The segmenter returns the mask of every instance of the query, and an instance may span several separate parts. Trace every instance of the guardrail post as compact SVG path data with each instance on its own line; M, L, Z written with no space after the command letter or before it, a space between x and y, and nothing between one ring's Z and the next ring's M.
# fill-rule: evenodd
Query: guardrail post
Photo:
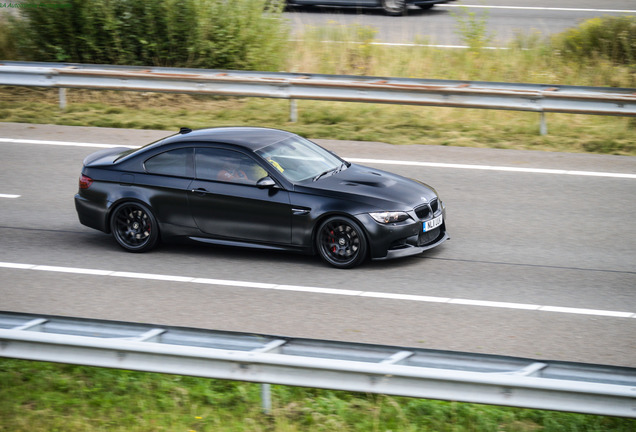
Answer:
M261 393L262 405L262 409L265 414L270 414L271 412L272 405L271 398L271 385L266 383L265 384L261 384Z
M543 136L548 134L547 123L545 115L545 112L541 112L540 115L540 134Z
M261 386L261 393L262 407L263 413L269 415L271 412L272 403L271 402L271 385L268 383L262 383ZM252 352L265 353L272 352L276 353L280 353L280 347L286 344L288 341L281 339L275 339L259 348L252 350Z
M67 103L66 98L66 89L64 88L59 88L59 104L60 110L64 111L66 108Z
M297 103L295 99L290 99L290 116L289 120L293 123L297 122L298 117L297 110Z

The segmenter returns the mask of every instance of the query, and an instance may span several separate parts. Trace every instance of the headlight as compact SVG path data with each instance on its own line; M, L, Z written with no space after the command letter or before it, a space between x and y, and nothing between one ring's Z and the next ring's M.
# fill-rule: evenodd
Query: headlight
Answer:
M404 212L376 212L374 213L369 213L372 218L376 221L384 224L400 222L409 219L409 215Z

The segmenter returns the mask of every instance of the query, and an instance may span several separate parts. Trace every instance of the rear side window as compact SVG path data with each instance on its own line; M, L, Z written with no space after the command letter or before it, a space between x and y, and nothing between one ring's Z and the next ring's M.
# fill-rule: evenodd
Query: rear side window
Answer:
M191 177L191 171L192 148L185 148L168 151L155 156L147 160L144 165L147 172L153 174L183 177Z

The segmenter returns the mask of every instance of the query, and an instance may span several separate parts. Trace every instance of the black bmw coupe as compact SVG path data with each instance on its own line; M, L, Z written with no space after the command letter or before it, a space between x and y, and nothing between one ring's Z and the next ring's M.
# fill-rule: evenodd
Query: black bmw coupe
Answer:
M409 256L437 246L447 240L444 205L433 188L423 183L380 170L350 163L310 141L292 133L275 129L248 127L225 127L197 130L182 128L179 133L137 149L115 148L97 152L85 158L75 202L80 223L113 235L118 244L130 252L148 251L162 239L185 238L206 243L267 249L287 250L320 255L324 261L338 268L352 268L368 258L378 260Z

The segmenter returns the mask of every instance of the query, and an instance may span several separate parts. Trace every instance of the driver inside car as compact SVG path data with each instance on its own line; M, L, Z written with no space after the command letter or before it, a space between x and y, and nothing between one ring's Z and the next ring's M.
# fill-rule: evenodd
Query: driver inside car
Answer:
M238 161L230 161L226 160L225 164L223 165L223 169L220 170L218 174L217 179L221 181L238 182L249 182L250 180L246 174L241 163L235 163Z

